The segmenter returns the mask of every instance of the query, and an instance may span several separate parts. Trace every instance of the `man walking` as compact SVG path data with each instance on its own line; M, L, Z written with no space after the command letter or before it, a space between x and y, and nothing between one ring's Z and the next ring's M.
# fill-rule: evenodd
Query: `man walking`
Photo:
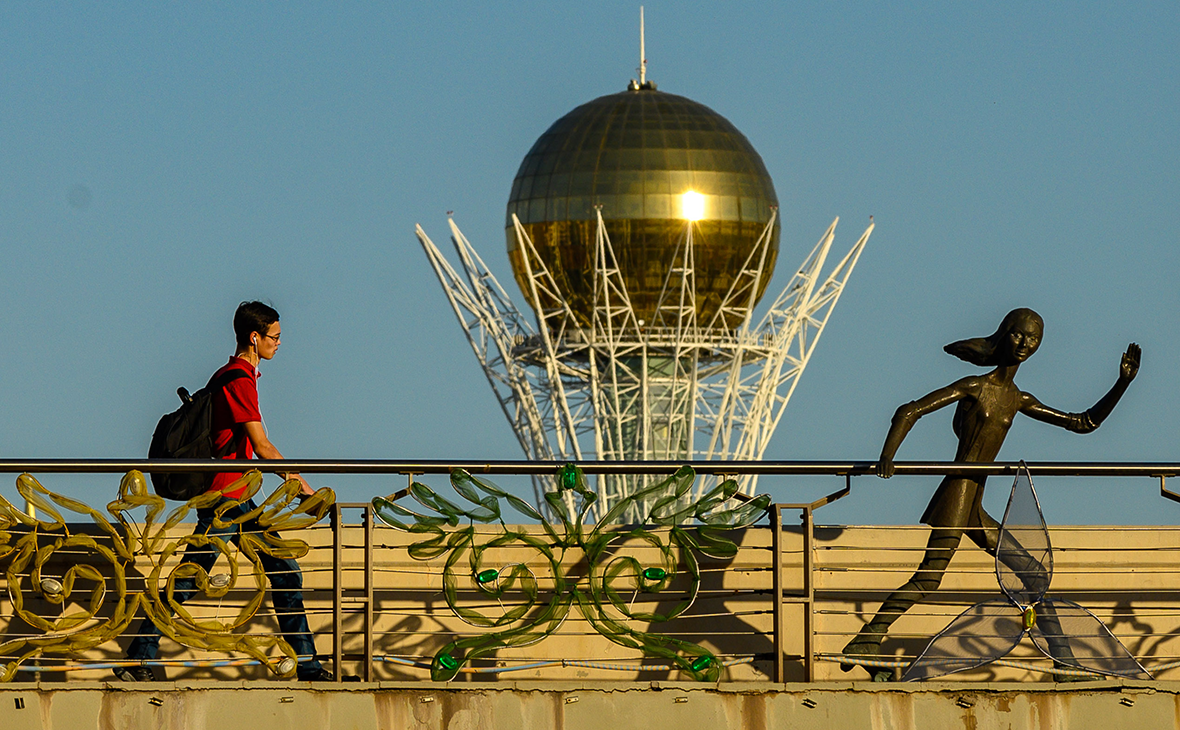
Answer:
M224 385L212 394L212 436L214 453L224 453L226 459L284 459L283 455L267 437L258 402L257 381L260 362L274 357L281 342L281 330L278 312L266 304L254 301L241 303L235 313L233 323L237 343L234 355L210 380ZM259 551L258 556L270 582L272 601L281 632L298 656L297 679L304 681L334 681L333 674L324 669L317 658L303 603L301 571L295 559L276 558ZM256 519L218 529L213 523L217 505L197 510L198 519L194 534L228 537L237 545L241 531L263 531ZM151 660L157 656L161 631L148 617L141 622L127 653L128 659ZM183 562L195 564L207 571L215 564L218 553L212 545L194 545L186 547ZM115 675L123 681L152 681L156 678L148 666L116 667ZM195 594L194 578L176 580L174 598L177 603L183 603ZM221 491L240 477L240 473L217 473L210 491ZM229 521L257 508L252 499L226 511L221 519ZM310 496L314 492L299 474L279 475L300 480L302 494ZM239 499L245 490L245 486L225 493L222 500Z

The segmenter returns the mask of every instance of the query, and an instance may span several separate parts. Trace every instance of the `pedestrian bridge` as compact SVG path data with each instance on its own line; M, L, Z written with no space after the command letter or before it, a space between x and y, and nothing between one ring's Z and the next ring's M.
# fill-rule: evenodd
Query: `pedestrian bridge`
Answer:
M532 522L513 512L481 473L557 472L561 465L358 462L251 463L264 469L405 473L428 489L398 490L376 502L338 503L330 493L300 504L277 493L263 507L267 529L226 552L200 582L203 589L171 619L157 660L149 663L158 683L118 683L112 676L145 609L169 614L168 590L192 530L192 506L161 502L135 481L149 468L197 468L180 462L40 462L10 463L4 471L24 471L19 499L0 506L0 562L8 589L0 593L0 727L202 726L248 717L258 727L311 718L326 727L593 727L608 713L646 728L745 727L940 727L972 717L980 726L1087 727L1134 721L1145 727L1176 727L1180 709L1180 528L1169 526L1078 526L1049 528L1053 570L1047 595L1085 607L1152 678L1103 676L1105 644L1085 634L1073 637L1076 663L1048 657L1026 636L1000 657L986 631L956 644L964 654L978 653L978 666L927 682L870 682L871 673L894 680L954 618L977 604L1003 599L993 557L964 540L936 593L894 622L879 655L844 673L839 651L921 561L929 527L826 524L822 515L872 464L695 464L691 476L674 464L630 465L658 480L751 469L763 474L830 476L833 490L807 503L769 504L734 495L694 520L690 506L672 499L646 526L597 523L592 512L554 510ZM286 551L299 557L310 624L328 668L361 678L359 683L309 684L292 681L291 649L279 638L255 552ZM1167 479L1180 465L1028 465L1032 474L1116 477L1169 494ZM54 493L55 472L105 471L123 499L93 506ZM1014 475L1018 465L899 464L899 471L932 475L974 469ZM627 464L580 464L579 479ZM731 520L707 523L728 508Z

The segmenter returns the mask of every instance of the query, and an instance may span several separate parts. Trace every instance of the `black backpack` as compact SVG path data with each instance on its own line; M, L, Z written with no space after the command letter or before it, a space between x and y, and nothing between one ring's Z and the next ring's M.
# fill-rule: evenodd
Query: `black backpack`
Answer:
M211 380L206 386L190 396L183 386L176 391L183 403L179 409L160 418L152 437L148 455L148 459L181 459L190 460L226 457L233 449L235 444L233 440L218 453L214 452L212 433L212 402L214 394L232 381L249 375L243 369L234 368ZM216 472L154 472L149 474L154 490L159 496L169 499L186 501L209 490Z

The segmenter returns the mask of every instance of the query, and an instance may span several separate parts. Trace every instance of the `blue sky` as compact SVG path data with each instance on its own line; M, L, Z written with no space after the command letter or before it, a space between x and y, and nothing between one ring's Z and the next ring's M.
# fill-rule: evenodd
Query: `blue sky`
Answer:
M518 163L547 126L581 102L623 89L637 64L637 3L112 4L7 4L0 9L0 225L4 265L0 301L0 450L5 457L136 457L144 454L155 419L175 406L176 386L198 387L232 351L231 312L243 298L270 299L282 314L285 343L259 383L271 438L287 455L314 458L517 458L521 454L412 234L418 222L442 244L447 209L506 283L511 281L502 232L503 210ZM1045 343L1017 379L1050 406L1082 411L1111 386L1122 349L1133 339L1145 348L1142 374L1102 430L1083 437L1023 419L1012 428L1001 459L1180 461L1177 205L1180 201L1179 7L1175 2L1038 4L1016 3L646 3L649 79L727 115L760 151L776 184L784 223L775 292L837 214L837 246L850 245L873 214L878 226L766 456L774 459L875 458L896 405L978 370L941 353L947 341L990 333L1008 309L1028 305L1047 320ZM1150 480L1061 480L1038 482L1050 523L1169 523L1180 515ZM916 522L936 481L858 479L853 497L820 513L821 522ZM950 459L954 451L949 411L924 418L902 447L899 459ZM46 485L104 504L117 486L115 477L45 477ZM834 484L803 480L765 480L763 487L785 502L818 496ZM346 500L391 490L391 480L328 478ZM1007 485L994 484L986 504L1001 513ZM15 499L10 476L0 492Z

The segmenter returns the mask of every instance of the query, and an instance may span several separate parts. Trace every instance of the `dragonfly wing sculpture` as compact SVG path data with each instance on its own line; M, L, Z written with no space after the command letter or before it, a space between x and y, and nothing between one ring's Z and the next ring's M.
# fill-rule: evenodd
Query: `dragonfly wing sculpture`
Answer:
M996 574L1003 596L986 600L967 609L938 634L903 674L903 681L925 680L986 665L1009 654L1027 632L1038 649L1057 665L1105 675L1150 679L1150 675L1097 617L1077 603L1046 597L1052 578L1053 558L1049 534L1028 470L1022 465L1014 481L995 548Z
M1017 606L1030 606L1041 600L1048 591L1052 579L1053 557L1049 534L1029 473L1023 467L1015 478L998 536L995 552L995 568L1001 591Z
M1040 651L1060 664L1100 674L1148 680L1151 676L1110 631L1105 624L1087 609L1076 603L1062 599L1046 598L1036 608L1039 618L1029 632L1034 644Z
M980 667L1006 655L1019 643L1024 633L1021 615L1006 597L997 597L972 606L957 617L932 640L917 660L908 667L902 677L903 681L920 681Z

